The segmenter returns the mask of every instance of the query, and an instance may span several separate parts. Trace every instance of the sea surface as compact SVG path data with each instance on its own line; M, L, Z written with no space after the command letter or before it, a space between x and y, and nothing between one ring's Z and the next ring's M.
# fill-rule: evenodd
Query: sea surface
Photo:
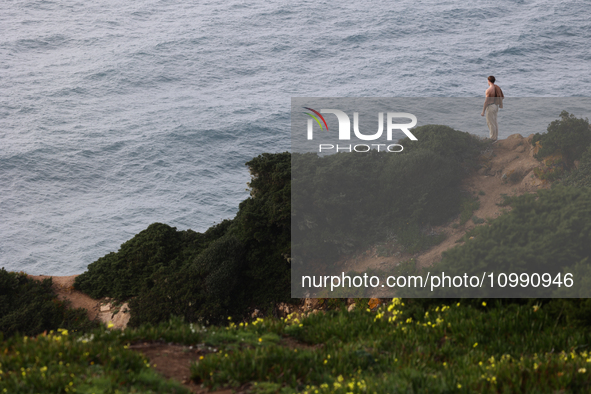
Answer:
M239 202L248 197L249 174L245 162L264 152L290 151L290 97L482 97L488 75L494 75L507 97L566 97L591 95L591 4L588 0L482 1L381 1L335 2L142 0L129 2L110 0L83 1L5 0L0 3L0 267L36 274L69 275L83 272L90 263L113 250L155 221L183 229L203 230L236 214ZM488 132L484 119L479 129L470 131L485 136Z

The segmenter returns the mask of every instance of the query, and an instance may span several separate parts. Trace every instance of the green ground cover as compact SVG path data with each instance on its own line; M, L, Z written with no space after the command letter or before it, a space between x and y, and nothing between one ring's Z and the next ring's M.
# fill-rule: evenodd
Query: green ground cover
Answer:
M137 353L127 349L120 338L106 334L104 330L85 334L68 333L67 330L60 329L56 332L52 331L33 337L17 335L0 344L0 393L93 393L97 394L108 393L190 393L180 383L167 381L154 371L148 360Z
M394 392L429 393L511 393L548 392L577 393L591 391L591 332L583 325L570 322L556 311L556 304L531 301L511 305L493 300L435 300L395 299L371 312L360 299L352 313L342 309L317 313L301 319L295 317L258 319L251 323L227 321L227 325L204 327L174 319L165 323L111 331L103 328L84 333L54 332L33 337L14 336L0 344L0 392L21 393L37 392L76 393L185 393L184 388L158 376L149 361L128 348L129 344L147 341L159 341L201 346L204 355L191 366L193 380L210 388L242 386L255 393L390 393Z

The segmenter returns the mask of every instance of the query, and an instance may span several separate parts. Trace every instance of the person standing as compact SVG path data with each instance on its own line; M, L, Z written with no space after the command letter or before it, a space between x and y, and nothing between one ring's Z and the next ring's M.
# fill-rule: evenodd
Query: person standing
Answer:
M498 129L497 116L499 108L503 108L503 101L504 95L501 89L498 85L495 85L495 76L489 76L487 80L489 86L485 94L486 97L481 115L484 116L486 111L486 119L489 130L489 138L495 142L498 138Z

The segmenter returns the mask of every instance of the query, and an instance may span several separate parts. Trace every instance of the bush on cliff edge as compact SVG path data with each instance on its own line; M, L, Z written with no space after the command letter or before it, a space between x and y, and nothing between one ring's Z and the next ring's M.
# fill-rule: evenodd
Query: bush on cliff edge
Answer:
M230 315L243 315L252 307L266 307L290 299L290 270L286 258L290 252L290 154L286 152L277 154L263 154L247 162L253 179L250 183L251 196L240 204L238 213L234 219L225 221L209 229L203 234L189 230L179 231L165 224L155 223L121 246L117 253L111 253L89 265L88 271L76 278L75 287L94 297L108 296L120 299L135 297L130 304L132 315L130 325L134 326L146 322L155 323L166 320L173 315L183 316L187 321L203 320L213 323Z
M539 142L541 147L535 157L540 160L557 153L561 155L565 162L567 169L573 169L575 160L580 160L582 155L591 143L591 128L588 119L578 118L566 111L562 111L560 115L560 119L552 121L547 128L547 133L541 134L536 132L531 143L535 146Z
M121 245L120 249L117 253L111 252L88 266L88 270L75 278L75 288L84 292L94 298L99 298L108 296L118 299L126 299L137 295L141 292L154 286L155 277L164 277L178 271L190 262L213 241L224 235L231 222L225 221L212 227L203 234L190 230L178 231L173 227L160 223L153 223L130 240Z
M97 325L89 321L85 309L68 309L65 302L58 300L52 289L52 282L51 278L40 281L34 280L23 273L7 272L4 268L0 268L0 333L7 337L19 333L23 335L33 336L43 332L60 328L71 330L93 329Z

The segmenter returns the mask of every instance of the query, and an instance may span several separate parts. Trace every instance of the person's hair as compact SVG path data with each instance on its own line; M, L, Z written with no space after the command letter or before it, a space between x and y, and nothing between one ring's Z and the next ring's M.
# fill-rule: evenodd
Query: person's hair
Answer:
M495 77L491 75L491 76L488 77L488 80L494 84L496 79L495 78Z

